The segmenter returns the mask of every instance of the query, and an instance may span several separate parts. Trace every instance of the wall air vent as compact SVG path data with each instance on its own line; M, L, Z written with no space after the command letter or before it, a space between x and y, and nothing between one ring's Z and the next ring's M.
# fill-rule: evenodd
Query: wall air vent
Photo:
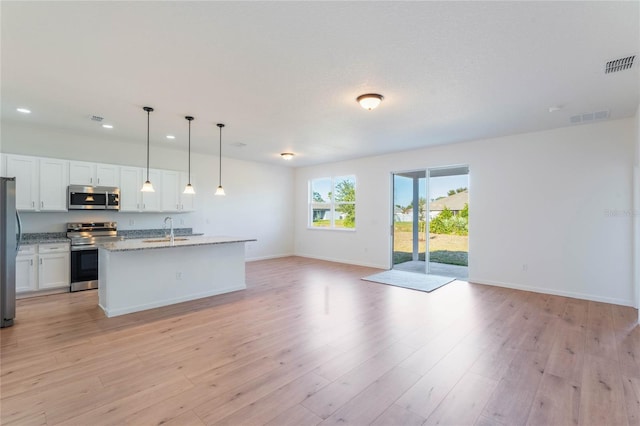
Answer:
M93 115L91 115L90 118L92 121L101 122L105 119L104 118L99 116Z
M570 117L570 124L577 124L586 123L605 120L609 118L609 110L600 111L575 115Z
M626 70L631 68L634 62L635 55L627 57L618 59L607 62L605 68L605 74Z

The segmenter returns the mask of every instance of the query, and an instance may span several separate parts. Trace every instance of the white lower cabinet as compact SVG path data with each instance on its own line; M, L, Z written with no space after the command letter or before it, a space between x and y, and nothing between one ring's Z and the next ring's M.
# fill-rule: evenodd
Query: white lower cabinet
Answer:
M16 292L18 293L37 290L37 282L36 265L38 260L37 257L37 245L26 245L21 247L16 258Z
M70 248L68 243L46 243L48 244L30 245L23 246L20 250L16 259L16 292L20 293L39 290L45 290L65 288L70 288Z

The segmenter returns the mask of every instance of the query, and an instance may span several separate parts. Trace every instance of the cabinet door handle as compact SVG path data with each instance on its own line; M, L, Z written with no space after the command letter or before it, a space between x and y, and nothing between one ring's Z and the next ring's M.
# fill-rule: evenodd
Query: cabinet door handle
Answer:
M44 203L45 202L41 201L41 208L44 208Z
M39 261L40 265L42 265L42 258L40 258Z
M100 184L100 178L97 178L97 183Z
M32 204L32 207L35 207L35 203L33 200L31 204Z
M146 209L146 205L147 204L143 203L143 210Z
M93 183L93 178L90 178L90 183Z
M30 266L33 266L33 259L31 259L30 262Z
M180 208L179 204L176 204L176 210L179 210Z

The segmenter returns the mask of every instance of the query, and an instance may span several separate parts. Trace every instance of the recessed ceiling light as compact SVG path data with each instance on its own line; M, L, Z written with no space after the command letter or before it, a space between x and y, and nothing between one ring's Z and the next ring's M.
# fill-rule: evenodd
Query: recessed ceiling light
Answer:
M113 125L107 124L103 124L102 127L108 129L112 129L113 127Z
M16 111L23 113L28 114L32 113L30 112L32 111L26 108L20 107L16 109L18 110Z
M563 109L565 107L561 105L553 105L549 107L548 110L550 113L559 111Z
M294 157L294 153L289 152L285 152L280 154L281 156L284 160L290 160Z
M167 140L168 139L172 139L172 140L176 138L174 135L166 135Z

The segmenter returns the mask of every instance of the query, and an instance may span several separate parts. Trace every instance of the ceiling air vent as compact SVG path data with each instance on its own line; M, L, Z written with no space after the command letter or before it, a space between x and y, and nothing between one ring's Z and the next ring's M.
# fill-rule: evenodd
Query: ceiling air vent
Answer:
M99 116L93 115L91 115L90 118L92 121L101 122L105 119L104 118Z
M575 115L570 117L570 124L578 124L591 122L605 120L609 118L609 110L600 111Z
M605 68L605 74L626 70L631 68L635 59L635 55L627 57L618 59L607 62Z

